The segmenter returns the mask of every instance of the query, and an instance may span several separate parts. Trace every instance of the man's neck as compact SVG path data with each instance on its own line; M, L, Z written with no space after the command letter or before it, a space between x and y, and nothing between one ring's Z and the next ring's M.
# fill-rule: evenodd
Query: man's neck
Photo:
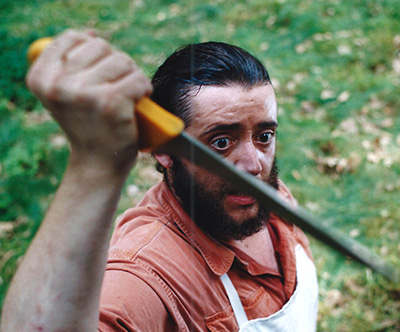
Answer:
M277 260L273 243L269 232L268 227L264 227L263 229L256 233L242 240L231 240L228 245L234 247L238 249L250 257L259 264L267 267L277 273L280 271Z

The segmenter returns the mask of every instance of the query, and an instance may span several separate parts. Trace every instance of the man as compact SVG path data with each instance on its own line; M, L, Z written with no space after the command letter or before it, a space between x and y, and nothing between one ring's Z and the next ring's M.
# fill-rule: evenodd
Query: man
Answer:
M4 306L2 331L91 331L97 328L101 331L239 331L315 331L317 307L317 284L307 239L300 230L259 207L256 201L214 175L184 160L168 155L155 155L165 179L149 191L139 205L127 211L118 222L108 249L108 237L120 191L136 157L137 147L135 120L132 110L136 101L153 90L152 99L184 120L186 131L233 163L240 169L275 187L284 198L294 204L294 200L286 187L277 177L275 154L277 119L276 99L267 72L260 62L242 49L221 43L208 43L191 45L171 55L155 74L151 85L127 56L115 50L93 34L68 31L57 39L41 56L28 75L28 85L59 122L71 142L71 154L66 173L53 202L12 283Z

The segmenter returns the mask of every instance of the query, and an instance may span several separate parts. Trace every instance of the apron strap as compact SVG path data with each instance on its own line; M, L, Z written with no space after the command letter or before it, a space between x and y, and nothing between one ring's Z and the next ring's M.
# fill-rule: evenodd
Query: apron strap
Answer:
M248 319L241 302L239 296L228 275L225 273L224 275L220 276L220 278L227 294L233 310L237 322L239 326L239 328L245 323L249 320Z

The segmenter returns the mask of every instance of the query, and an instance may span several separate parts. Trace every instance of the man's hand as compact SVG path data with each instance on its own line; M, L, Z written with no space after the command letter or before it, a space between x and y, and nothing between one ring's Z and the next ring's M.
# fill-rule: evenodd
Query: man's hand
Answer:
M109 236L114 215L125 180L137 154L137 133L134 112L135 101L151 92L151 84L140 72L134 62L126 55L113 49L110 45L93 34L68 31L55 40L41 55L30 70L27 80L28 85L61 125L71 143L71 158L63 179L53 201L12 282L4 303L0 331L96 331L99 317L99 302L101 286L106 263Z
M32 67L27 78L28 87L32 90L59 123L68 137L71 144L71 162L78 163L87 167L94 166L111 171L118 171L129 170L133 163L137 154L137 132L134 114L134 103L142 97L149 94L152 89L150 81L143 75L134 62L129 56L112 48L106 41L97 37L91 32L80 32L69 30L56 39L44 51Z

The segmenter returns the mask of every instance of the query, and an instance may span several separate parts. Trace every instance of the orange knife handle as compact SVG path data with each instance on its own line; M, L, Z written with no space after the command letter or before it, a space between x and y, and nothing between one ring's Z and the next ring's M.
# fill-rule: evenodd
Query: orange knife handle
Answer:
M157 104L147 97L143 97L135 104L135 111L139 133L139 149L144 152L153 151L179 135L184 129L184 125L183 121ZM53 40L51 37L45 37L37 40L28 47L27 55L28 59L31 64L37 59L42 52Z
M139 133L139 149L144 152L149 152L155 150L179 135L184 129L184 122L178 117L167 111L147 97L144 97L139 100L135 106Z

